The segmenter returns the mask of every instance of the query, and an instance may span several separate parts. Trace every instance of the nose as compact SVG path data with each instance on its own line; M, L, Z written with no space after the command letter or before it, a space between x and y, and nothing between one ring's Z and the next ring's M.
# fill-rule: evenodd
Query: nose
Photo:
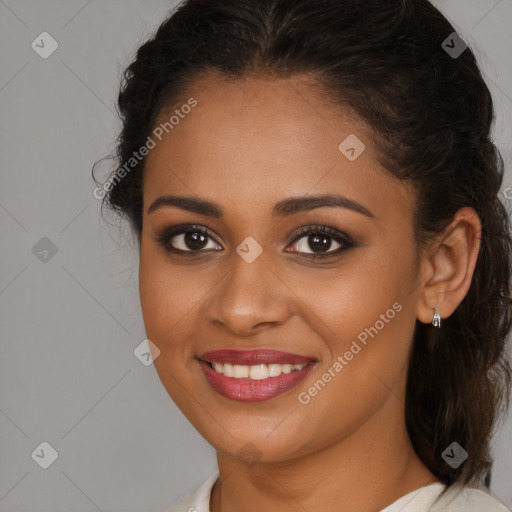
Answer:
M207 320L218 327L222 328L237 336L244 337L253 335L270 326L277 326L287 321L292 315L292 303L290 297L292 293L275 271L269 267L267 261L262 255L249 264L236 254L234 254L232 267L213 290L210 296L205 303Z

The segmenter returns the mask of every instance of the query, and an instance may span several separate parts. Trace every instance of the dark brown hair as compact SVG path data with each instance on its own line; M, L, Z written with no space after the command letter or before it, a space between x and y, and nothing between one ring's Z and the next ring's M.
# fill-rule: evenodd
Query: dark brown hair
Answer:
M441 329L417 322L411 351L406 396L406 423L415 451L428 468L447 484L467 482L491 474L490 440L500 413L505 411L510 398L511 370L505 354L505 340L512 321L510 282L512 245L508 215L498 196L503 177L503 161L490 135L494 117L493 102L470 47L455 59L441 45L455 30L447 20L428 0L186 0L161 24L155 35L139 48L135 59L125 71L118 102L123 124L117 146L118 169L146 142L162 109L176 104L199 73L212 71L231 79L258 73L282 77L300 74L312 75L325 90L333 104L353 109L371 129L371 140L378 150L380 162L394 178L412 183L417 196L415 218L418 248L444 229L460 208L474 207L482 222L481 250L469 292L451 316L443 320ZM142 160L110 189L104 199L106 205L129 219L137 234L142 231ZM442 459L442 452L455 440L470 454L467 460L455 470Z

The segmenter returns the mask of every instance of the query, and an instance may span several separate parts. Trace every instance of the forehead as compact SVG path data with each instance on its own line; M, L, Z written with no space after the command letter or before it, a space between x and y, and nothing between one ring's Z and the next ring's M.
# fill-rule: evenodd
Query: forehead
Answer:
M162 112L158 122L165 122L191 98L198 102L196 106L181 113L179 121L168 133L164 132L147 157L144 184L145 209L161 193L180 193L208 198L226 205L226 209L235 208L234 199L241 204L266 209L284 197L331 193L339 193L369 205L394 196L405 210L411 207L409 190L396 184L378 163L367 125L348 108L336 107L329 101L319 85L308 77L300 76L290 78L256 77L228 80L212 75L206 75L192 83L170 111Z

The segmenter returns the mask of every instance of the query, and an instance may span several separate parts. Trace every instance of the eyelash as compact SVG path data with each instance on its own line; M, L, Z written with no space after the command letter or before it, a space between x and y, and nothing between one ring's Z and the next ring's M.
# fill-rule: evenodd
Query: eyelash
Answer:
M335 250L325 253L297 253L313 260L324 260L338 255L342 252L355 246L355 244L349 236L331 227L322 225L318 225L299 228L291 242L293 244L306 236L315 235L324 235L338 242L342 246ZM185 256L192 257L205 252L209 252L212 250L188 250L176 249L170 245L170 241L177 235L193 233L199 233L211 238L216 244L215 237L208 229L198 225L187 224L170 227L163 230L157 235L156 240L167 252Z

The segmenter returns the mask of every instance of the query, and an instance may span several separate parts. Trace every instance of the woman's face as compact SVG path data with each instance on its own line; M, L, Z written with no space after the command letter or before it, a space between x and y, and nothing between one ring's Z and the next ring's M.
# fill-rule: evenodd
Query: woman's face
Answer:
M140 266L140 295L147 336L161 351L154 363L165 389L199 432L220 452L244 457L250 445L261 461L282 461L308 454L366 428L370 435L403 415L407 357L415 325L419 283L419 261L413 235L413 194L404 186L390 180L378 161L364 124L348 111L337 111L303 78L282 80L257 78L228 82L210 76L196 82L189 92L198 105L180 110L179 122L163 131L147 158L143 188L144 210ZM322 205L313 198L334 196L329 205ZM185 196L180 206L164 196ZM211 203L209 208L199 206L198 200ZM170 233L169 228L193 224ZM310 227L310 234L299 230ZM168 121L172 112L161 119Z

